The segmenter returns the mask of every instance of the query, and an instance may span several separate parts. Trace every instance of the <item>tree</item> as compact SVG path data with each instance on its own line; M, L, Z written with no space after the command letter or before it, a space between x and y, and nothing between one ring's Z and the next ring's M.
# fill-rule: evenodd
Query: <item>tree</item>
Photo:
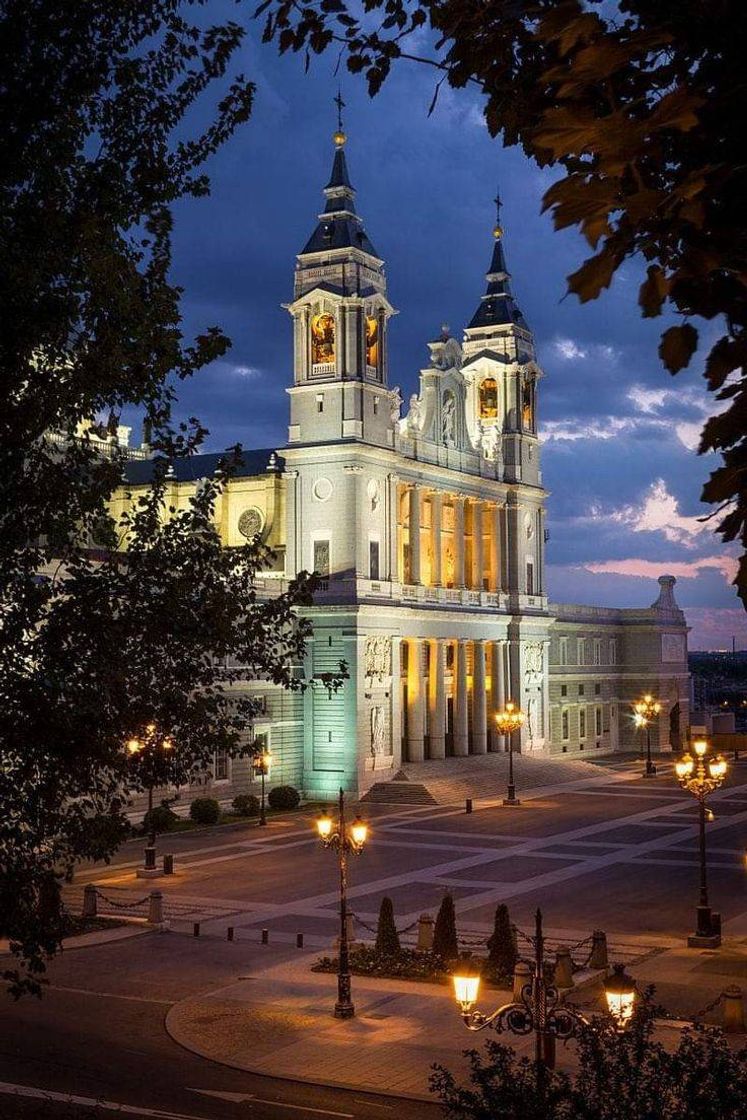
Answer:
M254 86L242 74L230 75L244 30L231 20L216 26L188 19L193 0L59 2L55 0L0 0L0 368L3 384L0 435L0 914L19 961L3 973L15 995L39 990L45 957L60 944L60 877L75 860L108 858L121 834L126 787L142 788L146 777L122 747L152 722L175 743L147 780L178 784L203 771L216 749L239 752L253 705L230 694L237 673L214 668L229 656L258 677L294 689L308 627L296 611L309 602L313 583L303 576L270 602L256 594L254 576L267 557L259 546L224 551L215 528L214 505L239 457L233 453L180 513L166 508L164 480L169 461L196 449L206 434L196 418L177 426L170 415L178 383L227 351L228 340L213 326L190 342L182 334L179 288L169 280L173 203L209 193L203 164L250 115ZM123 462L111 440L122 407L137 406L144 412L156 458L154 485L117 524L110 516L110 500L121 481ZM194 131L195 107L212 95L207 124ZM99 440L89 422L103 417Z
M518 956L515 931L510 922L508 909L505 904L499 904L496 909L494 921L494 929L488 941L488 962L499 976L509 978L513 976Z
M581 1032L577 1044L577 1062L572 1073L548 1071L539 1085L534 1065L528 1058L518 1058L511 1048L490 1039L482 1052L469 1051L471 1087L461 1086L445 1067L435 1066L430 1089L438 1096L449 1120L480 1120L499 1116L508 1120L658 1120L737 1120L742 1116L747 1085L747 1050L734 1051L718 1030L697 1028L683 1032L673 1053L653 1038L655 1009L648 1005L638 1014L629 1032L616 1034L608 1025L597 1020Z
M386 896L381 901L377 927L375 947L377 952L385 956L396 956L400 951L400 942L395 923L392 899Z
M594 252L568 279L569 288L582 302L596 298L628 257L639 255L647 262L647 276L638 293L642 316L657 317L666 307L682 319L663 333L658 354L672 375L690 365L700 338L692 318L717 319L721 333L707 356L704 373L709 388L729 406L705 423L699 451L718 451L724 459L703 489L703 500L715 504L722 539L747 541L747 220L743 201L747 190L747 142L743 125L747 109L747 88L743 81L743 59L747 36L747 8L741 0L682 0L678 4L633 0L605 6L595 0L366 0L365 15L344 0L298 3L293 0L264 0L256 14L266 13L264 40L276 40L281 51L304 51L307 59L331 46L344 53L349 71L364 74L371 94L377 93L396 60L414 60L440 71L432 107L444 80L457 89L472 84L484 94L487 128L509 145L517 144L541 166L558 165L565 173L546 193L543 206L552 210L556 228L577 226ZM422 27L432 31L433 52L427 56L409 44ZM735 584L747 604L747 553L743 553Z
M451 893L446 893L441 902L434 927L433 952L446 963L458 957L458 942L454 901Z

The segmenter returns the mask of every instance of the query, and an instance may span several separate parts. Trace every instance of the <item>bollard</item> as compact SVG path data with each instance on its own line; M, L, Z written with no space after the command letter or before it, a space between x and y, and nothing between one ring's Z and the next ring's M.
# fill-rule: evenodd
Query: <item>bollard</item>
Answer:
M418 922L417 942L416 949L419 951L431 951L433 946L434 922L432 915L425 913L421 913Z
M269 944L269 929L261 929L261 943L265 945Z
M742 990L739 986L731 985L722 992L723 1004L723 1020L724 1030L728 1032L743 1032L745 1027L743 995Z
M82 918L91 918L97 916L97 888L92 884L86 884L84 888Z
M164 875L174 875L174 854L164 854L163 861L163 869Z
M554 974L554 986L559 989L567 989L572 988L574 984L573 975L573 966L569 948L561 948L557 950Z
M156 848L149 844L144 851L144 868L147 870L156 870Z
M301 950L304 946L304 934L300 931L296 936L296 947Z
M606 932L599 930L594 930L592 934L592 947L589 965L590 969L607 969L609 965Z
M467 798L465 805L465 813L470 815L473 811L473 798Z
M152 925L162 925L164 920L163 915L163 896L161 890L152 890L149 896L149 906L148 923Z
M193 936L196 938L200 936L200 922L193 922Z
M526 985L531 984L532 974L532 969L528 963L520 960L516 964L514 972L513 985L513 999L518 1002L521 998L523 989Z
M227 927L227 941L232 942L234 941L234 927Z

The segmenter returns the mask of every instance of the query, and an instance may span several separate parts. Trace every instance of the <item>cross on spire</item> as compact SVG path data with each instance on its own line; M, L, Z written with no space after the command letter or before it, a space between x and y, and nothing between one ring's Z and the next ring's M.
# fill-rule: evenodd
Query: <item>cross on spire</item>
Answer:
M342 111L345 107L345 103L342 98L341 94L341 90L338 86L338 91L336 96L333 100L337 107L338 117L338 131L343 131Z
M500 215L502 203L499 188L497 188L497 192L494 201L496 208L496 221L499 225L500 221Z

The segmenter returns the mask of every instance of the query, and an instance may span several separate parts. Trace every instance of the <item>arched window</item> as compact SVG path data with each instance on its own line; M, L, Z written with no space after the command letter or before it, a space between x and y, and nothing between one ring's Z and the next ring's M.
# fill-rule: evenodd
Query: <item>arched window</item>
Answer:
M335 321L333 316L326 312L313 316L311 323L312 365L330 364L335 362Z
M525 380L522 389L522 426L525 431L534 431L535 422L534 411L534 382L530 380Z
M366 365L378 370L379 354L379 324L376 318L366 316Z
M480 419L493 419L497 417L498 413L498 392L497 381L493 378L486 378L481 382L479 393L479 411Z

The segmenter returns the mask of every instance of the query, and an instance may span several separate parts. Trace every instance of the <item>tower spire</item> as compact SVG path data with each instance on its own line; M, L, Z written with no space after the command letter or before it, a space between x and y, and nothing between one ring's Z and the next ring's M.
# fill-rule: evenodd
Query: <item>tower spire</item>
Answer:
M342 97L340 88L338 85L338 91L336 96L333 100L337 107L337 130L333 137L336 146L340 147L344 145L346 138L343 128L342 110L346 107Z
M501 224L501 216L502 202L498 188L494 202L496 209L496 220L493 229L493 247L490 265L486 275L487 285L486 290L474 315L469 324L470 328L494 326L510 323L514 323L526 329L526 323L511 291L510 276L506 263L503 245L504 230Z

